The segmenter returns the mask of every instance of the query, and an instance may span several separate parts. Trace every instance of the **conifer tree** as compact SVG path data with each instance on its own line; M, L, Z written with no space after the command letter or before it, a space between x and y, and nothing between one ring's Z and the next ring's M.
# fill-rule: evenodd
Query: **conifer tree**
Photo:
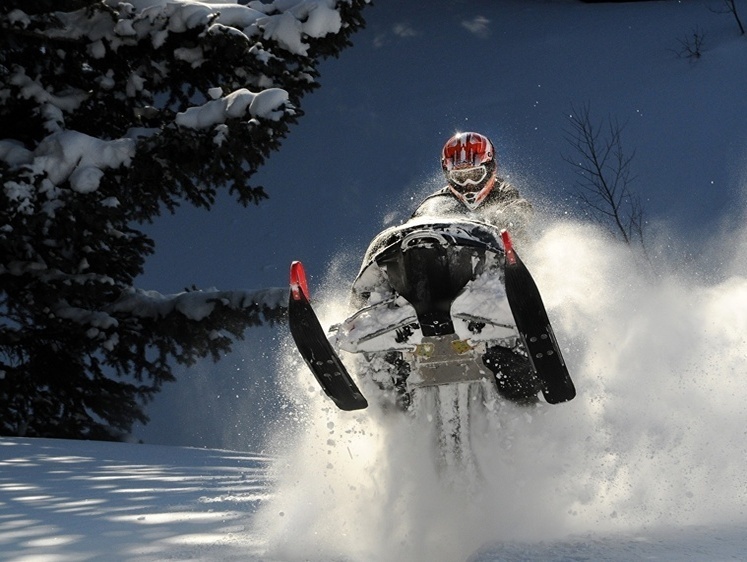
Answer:
M276 319L285 311L279 291L231 292L190 290L176 295L162 295L133 286L155 244L138 227L186 203L210 209L219 190L227 190L242 205L257 204L268 195L250 179L301 115L300 99L317 87L317 62L348 47L350 35L363 25L361 13L367 0L311 0L210 4L178 0L6 0L0 10L0 435L117 439L127 434L135 421L147 422L144 405L172 377L173 364L190 364L202 356L221 357L249 326Z

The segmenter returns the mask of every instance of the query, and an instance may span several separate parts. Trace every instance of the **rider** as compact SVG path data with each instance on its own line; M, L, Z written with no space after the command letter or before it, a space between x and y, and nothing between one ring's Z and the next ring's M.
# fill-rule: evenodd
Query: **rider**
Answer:
M448 184L424 200L413 214L413 218L423 216L461 216L488 223L500 229L508 229L514 234L521 231L532 215L532 205L520 195L516 188L497 175L497 160L494 145L486 136L473 132L460 132L451 137L442 148L441 165Z
M460 132L451 137L444 145L441 156L441 165L447 181L447 185L424 200L414 212L412 217L433 216L460 216L487 223L500 229L507 229L514 234L522 232L532 213L531 204L521 196L516 188L497 175L497 160L493 143L484 135L473 132ZM517 343L513 349L497 346L490 347L483 356L483 362L495 374L500 394L506 398L521 403L530 403L536 401L540 383L521 344Z

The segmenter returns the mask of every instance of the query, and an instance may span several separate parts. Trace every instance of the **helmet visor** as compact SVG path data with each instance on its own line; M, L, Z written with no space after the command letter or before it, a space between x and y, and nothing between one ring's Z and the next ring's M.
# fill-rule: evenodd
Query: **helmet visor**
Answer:
M459 169L453 169L448 172L448 178L451 183L459 187L461 192L479 191L489 172L484 164L479 166Z

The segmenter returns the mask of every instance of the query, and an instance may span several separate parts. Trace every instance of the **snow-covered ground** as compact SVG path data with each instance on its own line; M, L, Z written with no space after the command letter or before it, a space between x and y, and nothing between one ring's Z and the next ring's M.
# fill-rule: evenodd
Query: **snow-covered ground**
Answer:
M259 454L159 446L37 439L3 439L0 443L0 558L4 560L28 561L139 560L247 560L255 549L257 539L247 532L253 512L269 492L267 468L270 459Z
M433 1L425 11L418 3L379 3L369 10L369 28L353 38L356 46L323 67L323 88L305 100L307 114L259 178L273 197L256 212L220 201L213 214L185 209L153 226L159 249L141 285L168 292L190 283L227 288L283 285L290 259L303 259L311 271L312 293L329 321L342 319L341 302L367 242L383 226L405 218L420 196L439 185L437 155L442 143L457 128L476 128L497 141L502 169L539 208L535 243L522 254L539 284L580 394L570 404L526 410L501 406L480 450L487 470L483 482L452 488L434 474L431 455L415 424L373 410L349 415L332 410L280 331L265 330L216 366L202 364L165 390L149 408L154 422L137 434L148 442L220 446L264 453L218 451L167 446L14 439L0 439L0 558L11 560L344 560L359 561L636 560L743 560L747 551L747 388L747 231L743 228L747 152L747 42L731 17L708 10L716 1L585 4L573 0ZM599 120L610 114L628 124L622 138L635 154L636 186L654 221L649 248L659 261L654 269L571 214L572 172L562 158L568 107L588 101ZM693 61L674 55L680 40L697 28L706 34L703 58Z
M725 524L674 526L663 523L625 531L586 532L536 541L510 540L469 545L457 532L426 537L429 542L442 542L444 557L426 555L418 558L405 544L400 556L397 542L381 545L382 556L371 550L361 557L349 558L350 550L333 548L347 542L348 525L344 520L326 527L318 542L326 545L327 554L321 557L312 549L282 557L267 551L266 537L254 527L257 509L273 492L269 467L272 459L257 454L178 447L35 439L3 439L0 443L0 559L11 562L77 562L86 560L129 561L192 560L280 561L289 560L466 560L473 562L548 560L600 560L615 561L648 560L743 560L747 547L747 525ZM278 510L272 516L280 521L286 515ZM447 512L454 506L432 506ZM457 544L458 557L448 557Z

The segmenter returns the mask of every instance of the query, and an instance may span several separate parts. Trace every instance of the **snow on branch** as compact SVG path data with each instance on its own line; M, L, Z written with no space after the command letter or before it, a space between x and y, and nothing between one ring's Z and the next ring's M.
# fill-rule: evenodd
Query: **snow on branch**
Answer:
M134 288L129 290L118 300L106 309L111 314L124 312L136 317L143 318L159 319L176 312L193 321L200 321L210 316L215 310L218 304L236 311L251 309L262 311L267 319L274 319L287 308L288 289L282 288L271 288L254 291L221 291L214 289L189 291L168 295L164 295L156 291L148 291Z
M68 179L72 190L81 193L89 193L96 190L104 170L130 164L135 153L135 141L131 139L119 139L107 141L74 131L65 131L48 136L35 150L31 168L38 173L43 172L56 186Z
M224 97L210 101L200 106L189 108L183 112L177 114L175 121L179 126L195 129L204 129L223 123L230 118L242 118L247 112L253 117L259 117L276 121L283 116L282 106L288 101L288 94L285 90L277 88L269 88L258 93L254 93L246 89L240 89Z

